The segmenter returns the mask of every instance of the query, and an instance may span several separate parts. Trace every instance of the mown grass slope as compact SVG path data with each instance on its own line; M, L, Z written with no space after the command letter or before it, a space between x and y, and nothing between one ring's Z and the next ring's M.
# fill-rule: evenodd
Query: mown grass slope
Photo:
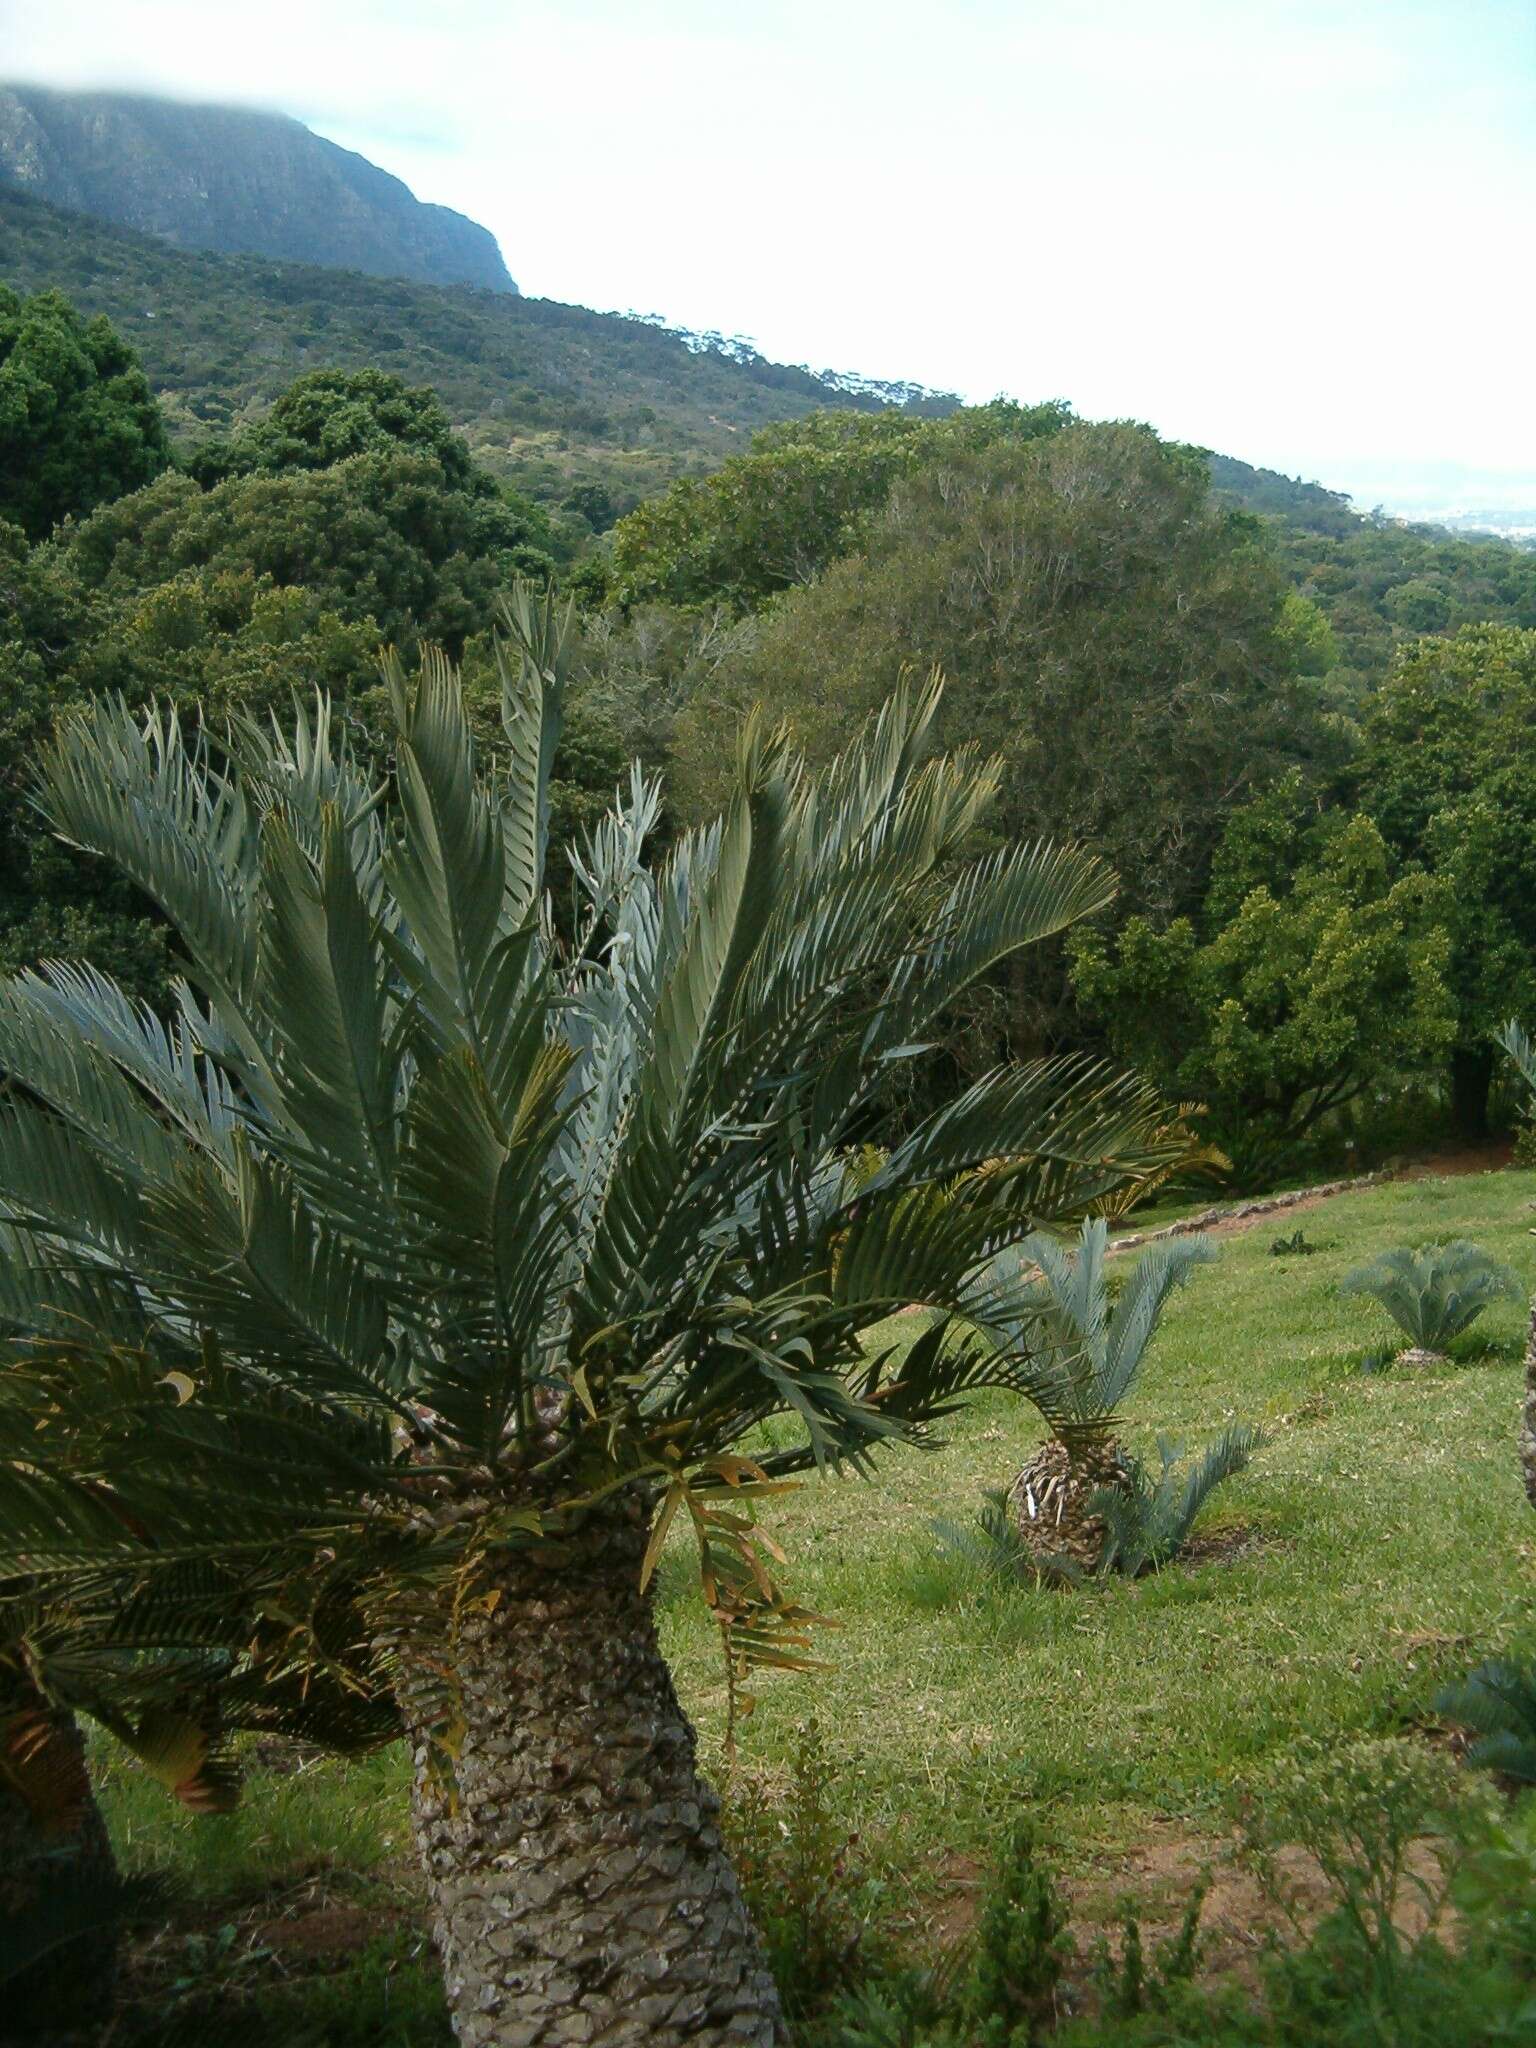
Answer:
M1245 1538L1224 1560L1171 1568L1155 1579L1070 1593L1009 1589L943 1557L929 1523L970 1515L984 1487L1005 1484L1040 1433L1027 1408L989 1397L956 1420L944 1451L893 1455L875 1481L809 1483L771 1515L797 1596L840 1623L821 1643L828 1670L764 1680L740 1738L744 1762L772 1775L785 1769L798 1721L816 1711L836 1770L833 1798L899 1910L921 1929L962 1863L987 1854L1021 1803L1039 1810L1068 1872L1131 1850L1171 1819L1191 1833L1219 1833L1228 1790L1303 1733L1388 1732L1429 1725L1436 1687L1497 1647L1536 1644L1536 1524L1521 1492L1514 1448L1523 1319L1515 1304L1491 1310L1438 1371L1362 1375L1359 1361L1394 1335L1385 1315L1336 1291L1345 1270L1390 1245L1471 1236L1536 1285L1536 1171L1399 1182L1258 1222L1221 1240L1222 1258L1173 1299L1130 1408L1132 1443L1150 1451L1159 1431L1196 1445L1231 1417L1263 1421L1272 1443L1218 1498L1207 1525L1241 1526ZM199 1821L176 1812L140 1775L110 1764L104 1785L111 1824L129 1864L179 1870L206 1918L251 1909L256 1925L306 1900L372 1904L365 1928L412 1921L405 1758L393 1754L348 1767L314 1763L291 1775L254 1770L241 1814ZM674 1541L663 1568L664 1635L706 1746L719 1749L726 1707L717 1646L696 1596L687 1545ZM1269 1246L1301 1223L1315 1255L1281 1258ZM311 1972L332 1975L357 1965L322 1954Z

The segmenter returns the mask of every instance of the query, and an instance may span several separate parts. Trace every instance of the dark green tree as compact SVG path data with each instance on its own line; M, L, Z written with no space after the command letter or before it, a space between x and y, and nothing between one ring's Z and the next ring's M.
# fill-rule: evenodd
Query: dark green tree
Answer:
M545 578L554 571L545 517L458 481L433 455L400 448L355 455L329 468L233 477L205 492L185 476L171 476L101 509L60 544L65 569L79 584L113 598L141 596L189 571L253 578L312 592L346 622L371 620L385 639L404 646L423 638L460 653L468 637L489 625L496 590L515 572Z
M448 486L482 497L497 496L495 480L474 464L466 440L454 430L438 395L427 386L409 387L399 377L376 369L320 369L300 377L281 394L267 412L225 440L207 444L196 453L188 467L208 487L233 476L274 475L301 469L324 469L355 456L408 451L434 460Z
M46 291L26 299L0 284L0 519L15 522L34 540L47 534L57 524L147 483L170 464L171 454L160 412L136 356L104 318L85 320L59 292Z
M1447 885L1451 947L1447 976L1455 1003L1456 1028L1451 1057L1452 1098L1459 1126L1470 1137L1486 1133L1495 1033L1508 1017L1536 1015L1536 630L1480 624L1441 639L1422 639L1405 648L1366 712L1355 791L1400 859L1420 865Z
M755 435L750 453L728 461L707 478L685 480L636 508L613 530L614 597L625 606L647 602L732 611L752 610L777 593L801 584L860 545L871 517L886 504L896 480L937 455L1004 441L1020 444L1058 431L1071 420L1070 410L1058 401L1028 408L1000 401L935 420L893 410L871 414L826 411L768 427Z
M50 550L30 548L20 528L0 523L0 971L12 970L42 958L71 956L87 950L137 995L148 995L162 986L167 946L148 905L118 873L61 844L44 826L31 800L30 780L58 713L83 697L72 664L91 643L99 617L89 595L60 573Z
M814 760L836 752L850 723L883 702L905 672L939 669L948 681L941 718L946 742L974 741L1003 761L996 829L1011 843L1042 833L1089 840L1115 863L1129 908L1163 918L1198 907L1213 849L1231 807L1266 775L1314 744L1310 694L1295 678L1283 614L1284 584L1252 520L1212 505L1203 463L1133 426L1073 426L1029 445L1005 439L928 462L897 486L859 554L832 566L812 585L784 596L758 623L742 654L679 718L674 775L684 798L706 808L718 787L720 727L756 698L786 716ZM1011 1027L1027 1044L1062 1028L1064 992L1033 979L1012 1006Z
M1374 1088L1391 1090L1431 1080L1440 1070L1455 1032L1454 1005L1447 985L1449 896L1443 884L1417 870L1396 877L1390 851L1370 819L1331 813L1287 833L1280 803L1265 811L1262 830L1247 817L1218 862L1204 919L1177 918L1163 928L1136 916L1113 939L1102 930L1082 933L1071 945L1074 987L1114 1048L1140 1060L1173 1092L1210 1103L1220 1140L1268 1134L1282 1149L1305 1137ZM1255 876L1281 847L1265 880Z

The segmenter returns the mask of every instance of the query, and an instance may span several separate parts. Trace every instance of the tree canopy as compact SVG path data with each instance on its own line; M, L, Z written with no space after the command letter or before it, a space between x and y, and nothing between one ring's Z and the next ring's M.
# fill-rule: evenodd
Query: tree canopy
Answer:
M1138 1061L1171 1091L1211 1104L1221 1141L1251 1155L1269 1139L1282 1150L1377 1087L1391 1090L1435 1076L1455 1035L1454 1007L1448 984L1447 891L1417 870L1395 877L1391 853L1371 819L1330 813L1309 823L1293 813L1288 831L1246 829L1219 866L1203 920L1179 917L1162 929L1136 916L1112 939L1102 929L1078 934L1071 947L1075 991L1117 1051ZM1290 858L1257 880L1261 852L1277 853L1282 845Z
M427 386L407 386L398 376L371 368L358 370L320 369L300 377L278 396L269 410L224 440L207 442L195 455L189 468L207 486L234 476L265 475L329 468L354 456L409 451L434 460L448 486L482 498L497 496L497 485L487 472L476 466L465 439L454 431L438 396Z
M1170 916L1197 904L1226 814L1241 796L1314 742L1283 628L1284 585L1251 520L1212 505L1202 463L1137 427L1073 425L1030 444L1009 439L947 453L904 478L871 526L863 549L770 606L714 687L697 695L678 720L676 775L695 803L707 804L717 776L720 721L758 699L786 718L814 760L834 753L850 723L884 701L906 672L942 671L948 684L940 721L947 744L973 743L1002 761L996 831L1010 841L1048 830L1096 843L1117 868L1129 908Z
M60 520L85 513L152 480L172 457L161 415L137 358L104 318L84 319L58 291L45 291L26 299L0 284L0 518L16 522L33 540L47 535Z
M1354 789L1399 856L1443 880L1451 948L1447 977L1455 999L1458 1106L1463 1121L1476 1132L1485 1120L1494 1033L1508 1017L1536 1014L1536 631L1487 624L1464 627L1448 638L1422 638L1403 650L1366 710Z
M1069 407L1056 401L1028 408L1002 400L935 420L893 411L874 415L826 411L765 428L756 435L749 453L729 460L705 479L684 479L621 519L613 535L614 598L627 605L649 601L741 611L753 609L778 592L802 583L861 545L870 517L885 505L897 480L941 453L979 447L997 440L1027 442L1058 431L1072 419Z

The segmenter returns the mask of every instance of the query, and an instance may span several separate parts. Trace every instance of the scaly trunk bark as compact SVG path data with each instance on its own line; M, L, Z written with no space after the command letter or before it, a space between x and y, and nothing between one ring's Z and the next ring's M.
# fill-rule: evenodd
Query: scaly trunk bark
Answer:
M6 1752L0 1779L0 1981L3 1985L5 2039L66 2042L97 2026L110 2014L115 1986L117 1945L113 1917L117 1870L109 1838L89 1785L81 1737L70 1715L49 1711L37 1696L17 1700L12 1690L0 1728ZM59 1931L79 1927L79 1937L56 1944Z
M1089 1512L1089 1502L1100 1488L1128 1488L1132 1480L1127 1455L1117 1438L1100 1436L1080 1443L1074 1448L1054 1437L1046 1440L1029 1464L1016 1475L1007 1495L1008 1509L1020 1538L1040 1559L1064 1558L1084 1572L1094 1572L1102 1556L1106 1529L1102 1517Z
M1536 1509L1536 1298L1532 1302L1525 1366L1525 1391L1519 1441L1520 1457L1526 1494L1532 1506Z
M765 2048L779 2033L779 2000L719 1833L717 1798L696 1772L694 1741L657 1643L650 1601L638 1588L645 1527L608 1521L573 1538L553 1563L510 1552L454 1622L445 1603L440 1634L405 1656L400 1698L415 1755L414 1816L457 2039L468 2048L641 2048L687 2043ZM447 1719L449 1756L438 1739Z

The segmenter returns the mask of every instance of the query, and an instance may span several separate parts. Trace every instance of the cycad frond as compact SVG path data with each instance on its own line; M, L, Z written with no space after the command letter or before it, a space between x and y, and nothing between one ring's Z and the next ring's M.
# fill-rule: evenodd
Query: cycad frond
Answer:
M1106 1334L1100 1398L1109 1408L1117 1407L1124 1398L1138 1370L1170 1295L1187 1280L1196 1265L1213 1263L1218 1255L1215 1245L1203 1235L1192 1234L1158 1243L1143 1253L1132 1270L1110 1316Z
M511 749L502 814L507 912L514 924L534 914L542 895L549 814L549 789L561 727L562 690L567 667L572 604L560 610L552 590L539 599L527 584L520 584L504 599L501 614L505 635L497 644L503 726Z
M1472 1762L1527 1783L1536 1783L1536 1666L1509 1659L1492 1659L1475 1668L1465 1679L1443 1689L1434 1700L1436 1712L1475 1735L1467 1753Z
M1536 1095L1536 1044L1522 1025L1513 1018L1505 1024L1497 1036L1497 1041L1509 1057L1528 1090Z
M1254 1425L1229 1425L1186 1472L1179 1469L1180 1447L1159 1439L1159 1470L1154 1476L1141 1461L1132 1461L1130 1486L1097 1489L1089 1501L1089 1511L1103 1518L1105 1538L1098 1569L1131 1577L1162 1567L1178 1557L1207 1498L1216 1487L1243 1470L1266 1440L1263 1431Z
M1145 1251L1130 1272L1118 1300L1111 1306L1106 1267L1108 1233L1103 1217L1094 1216L1083 1224L1072 1252L1047 1232L1033 1233L993 1271L996 1298L989 1310L975 1309L979 1319L1003 1340L1025 1341L1025 1330L1041 1359L1032 1396L1053 1429L1061 1434L1108 1428L1134 1380L1169 1297L1197 1265L1213 1262L1217 1254L1209 1240L1197 1234L1168 1240ZM1155 1105L1147 1104L1148 1116L1155 1119ZM1144 1127L1141 1138L1157 1135Z
M551 602L520 591L507 608L501 657L507 760L481 760L454 671L437 656L385 670L395 736L392 781L368 787L318 699L285 727L238 726L225 749L107 701L66 722L44 762L44 801L72 840L114 860L164 909L186 954L189 982L165 1026L90 971L55 967L0 987L0 1059L15 1089L0 1113L0 1435L17 1450L0 1502L0 1566L72 1606L93 1656L137 1636L153 1670L195 1651L253 1714L258 1672L293 1707L314 1672L377 1703L391 1631L417 1589L499 1545L561 1542L627 1492L637 1508L740 1486L735 1447L770 1415L788 1413L796 1431L762 1470L864 1465L892 1437L921 1443L959 1398L986 1382L1040 1395L1048 1355L1004 1255L1035 1229L1080 1217L1180 1151L1150 1090L1088 1062L1055 1060L993 1073L914 1128L873 1175L844 1167L887 1077L942 1006L998 961L1107 901L1109 877L1088 853L1039 845L967 865L962 851L997 782L972 755L926 758L938 685L903 683L863 738L814 778L779 736L749 725L726 813L646 865L658 797L642 779L575 855L576 930L564 938L541 900L567 626ZM766 1655L798 1613L762 1582L730 1612ZM911 1343L868 1351L863 1333L909 1304L933 1311Z
M176 713L148 713L140 725L120 699L105 699L63 721L45 762L48 813L63 837L113 863L160 906L182 939L204 994L217 999L250 1056L257 1056L257 1038L247 1030L244 1009L255 965L255 931L251 915L257 883L260 834L240 784L213 770L201 737L188 743Z

